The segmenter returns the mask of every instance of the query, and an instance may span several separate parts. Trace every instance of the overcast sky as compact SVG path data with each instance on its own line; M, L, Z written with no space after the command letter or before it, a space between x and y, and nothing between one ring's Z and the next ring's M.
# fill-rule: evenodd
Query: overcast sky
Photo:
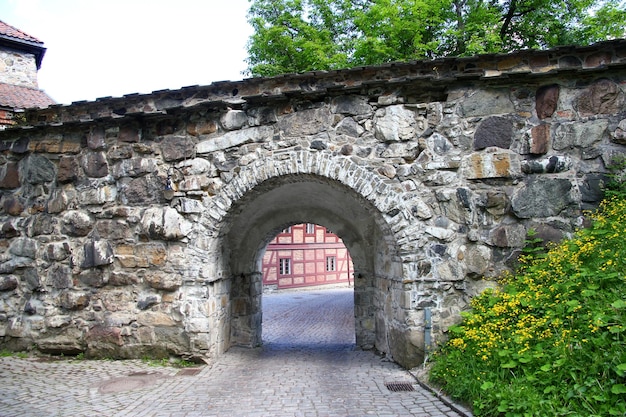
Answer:
M117 97L127 94L144 93L165 89L176 89L192 85L207 85L217 81L244 79L246 51L245 46L252 31L246 20L249 0L0 0L0 20L42 41L47 49L38 77L39 87L59 103L68 104L74 101L87 100L110 96Z

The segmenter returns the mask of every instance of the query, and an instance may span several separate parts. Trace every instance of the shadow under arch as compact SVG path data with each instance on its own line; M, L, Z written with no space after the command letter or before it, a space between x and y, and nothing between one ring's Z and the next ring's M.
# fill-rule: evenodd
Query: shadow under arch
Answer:
M341 237L351 254L354 267L355 317L356 346L365 349L375 348L383 352L389 351L383 314L386 295L376 293L382 288L387 288L383 281L398 279L402 270L396 256L397 249L393 243L391 230L373 204L348 187L338 181L311 174L287 174L261 182L233 204L224 220L224 233L222 243L222 254L228 274L232 277L231 292L231 327L230 342L234 345L255 346L262 342L261 316L262 274L261 263L265 247L276 234L287 226L298 223L314 223L328 227Z

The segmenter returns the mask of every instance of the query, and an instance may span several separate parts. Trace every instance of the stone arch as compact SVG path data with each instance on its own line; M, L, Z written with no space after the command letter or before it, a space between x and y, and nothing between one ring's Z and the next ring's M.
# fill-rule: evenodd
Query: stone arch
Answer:
M214 197L201 222L211 233L213 250L219 253L220 262L213 266L212 274L227 282L229 306L229 313L221 327L230 333L221 339L227 344L217 350L225 350L231 345L255 346L261 343L261 262L264 248L274 235L288 225L304 222L316 223L330 228L343 239L351 254L354 264L356 335L358 347L369 349L373 348L391 355L389 328L395 321L402 322L402 312L398 302L402 297L402 284L406 267L403 253L408 253L417 236L411 233L412 215L394 184L385 182L381 176L358 165L346 158L318 152L300 151L286 154L277 159L258 161L245 167Z

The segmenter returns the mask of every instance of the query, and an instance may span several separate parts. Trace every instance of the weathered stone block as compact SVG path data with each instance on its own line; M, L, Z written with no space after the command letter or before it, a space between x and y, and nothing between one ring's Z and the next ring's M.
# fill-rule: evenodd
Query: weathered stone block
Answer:
M100 205L113 202L116 200L118 193L118 189L114 186L104 185L93 189L81 190L78 193L78 201L83 205Z
M481 150L490 147L496 147L505 149L509 149L511 145L513 136L513 124L510 119L503 117L489 117L480 124L477 129L474 136L474 150Z
M72 322L72 317L69 315L57 315L46 318L45 323L46 327L53 328L59 328L67 326Z
M601 79L593 84L578 97L576 101L575 106L581 116L586 117L599 114L614 114L623 111L625 96L619 85L613 81L608 79Z
M616 143L623 145L626 145L626 119L622 119L619 124L617 128L611 134L611 140Z
M63 232L71 236L85 236L93 230L94 221L88 213L84 211L73 210L64 213L62 218L63 220Z
M141 177L128 180L125 178L120 182L120 186L118 188L120 195L120 200L125 204L144 204L157 203L163 200L163 192L165 185L165 181L156 175L146 175Z
M602 140L607 135L608 120L604 119L594 120L583 123L568 123L557 126L554 136L553 147L556 150L560 150L571 149L576 147L581 148L587 148Z
M535 155L547 153L549 149L551 129L549 124L540 124L542 125L534 126L531 130L531 134L530 153Z
M564 172L568 170L572 167L572 162L570 158L562 156L556 156L556 155L549 158L539 159L535 160L523 161L522 166L522 171L527 174L548 173L553 173Z
M228 132L221 136L205 140L198 143L196 147L197 154L203 154L223 150L248 143L261 142L273 137L274 133L273 127L269 126L261 126L259 127L255 127Z
M212 120L200 120L196 121L193 121L188 124L186 129L189 134L193 136L197 136L208 135L216 132L218 128L216 121Z
M8 214L12 216L19 216L23 212L25 207L21 200L16 196L11 195L7 195L4 199L2 206L3 206L4 211Z
M499 247L523 247L526 237L526 228L522 225L513 225L504 225L494 228L490 233L490 241L492 245Z
M65 183L74 181L78 178L79 172L79 166L76 157L72 156L62 156L59 162L59 166L57 174L57 180L61 183Z
M85 340L88 348L92 355L98 356L102 356L102 353L116 352L115 348L124 345L120 328L96 325L89 329L89 330L85 336Z
M109 169L107 160L104 152L89 152L81 158L81 166L87 177L96 178L103 178L109 174Z
M182 283L182 276L178 274L170 274L162 272L147 272L144 278L144 282L145 282L151 287L159 290L168 291L174 291L181 287Z
M109 284L114 286L118 286L135 285L140 282L140 278L137 274L121 272L112 272L109 277ZM125 265L122 266L126 267Z
M122 142L139 142L141 137L141 131L138 127L125 125L119 128L118 140Z
M113 263L114 257L113 249L108 241L97 239L96 240L92 240L84 244L83 248L84 252L84 256L81 268L85 269L112 264Z
M96 268L92 268L81 272L78 277L79 281L85 286L94 288L98 288L106 285L108 281L108 277L106 273L101 269Z
M140 326L161 327L167 327L176 326L177 324L170 316L162 312L142 311L137 314L137 322Z
M357 115L368 115L372 113L372 106L368 102L366 97L353 95L348 95L346 96L340 96L333 99L331 103L331 112L336 114Z
M105 133L104 128L98 126L91 128L87 137L87 146L92 150L100 150L104 149L106 145L105 140Z
M1 276L0 277L0 291L11 291L17 288L18 284L18 280L16 276L12 275L3 275Z
M366 130L351 117L346 117L339 122L336 127L336 133L339 135L345 135L353 138L357 138L361 136Z
M84 351L82 343L82 335L79 329L68 327L64 329L62 334L43 338L36 341L37 349L44 353L56 355L75 355Z
M20 187L20 181L18 167L17 163L13 162L7 162L0 167L0 188L7 189L11 189Z
M142 295L137 302L137 308L141 310L145 310L151 307L160 303L161 302L161 298L157 295L152 294L150 295Z
M96 229L100 237L106 240L113 241L123 241L128 239L132 239L132 231L129 226L128 222L120 220L98 220L96 224Z
M511 201L513 213L520 218L540 218L553 216L558 214L575 201L572 195L572 184L569 179L551 178L532 178L525 186L517 191L513 196Z
M48 244L46 248L46 252L45 258L49 261L55 262L62 261L68 258L70 252L70 248L68 242L53 242Z
M515 178L521 176L521 160L519 155L511 151L488 149L480 153L473 153L463 157L460 164L459 173L462 177L469 179L508 178Z
M559 99L560 87L556 84L543 86L537 90L535 100L535 107L537 116L542 120L552 116L557 108Z
M236 130L241 128L247 125L248 118L245 111L239 110L230 110L220 118L221 123L225 130Z
M509 95L509 91L505 89L500 90L480 90L472 92L463 100L459 103L459 109L462 115L466 117L484 116L488 115L513 113L515 109Z
M55 264L49 268L46 283L56 289L64 289L71 288L73 285L72 273L70 268L68 266L60 264Z
M114 178L129 177L136 177L156 172L157 168L156 160L152 158L139 157L137 158L125 159L114 165L111 171Z
M34 259L37 257L38 244L36 240L34 239L23 237L19 237L12 240L9 248L9 252L13 255L20 257L24 257Z
M90 297L87 292L65 291L60 295L60 306L65 309L73 311L85 309L88 306L90 301Z
M161 143L161 152L165 161L168 162L181 160L194 157L195 151L195 141L188 137L184 136L166 136Z
M427 127L427 123L425 119L417 118L415 112L401 105L390 106L378 111L374 120L375 125L374 128L375 137L380 140L387 142L393 142L414 140L424 132Z
M22 170L25 181L31 184L42 184L52 182L56 178L55 165L47 158L37 154L32 154L24 160Z

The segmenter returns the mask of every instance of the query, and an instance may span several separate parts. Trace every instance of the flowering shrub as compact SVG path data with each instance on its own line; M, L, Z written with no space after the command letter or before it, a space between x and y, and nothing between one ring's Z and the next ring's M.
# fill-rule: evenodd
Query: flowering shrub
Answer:
M430 376L450 396L472 404L475 415L485 416L626 416L626 200L621 192L610 195L593 216L592 226L577 232L574 237L559 244L540 256L525 255L517 273L503 278L503 286L497 290L488 290L471 301L471 311L464 313L462 323L449 329L451 340L434 355Z

